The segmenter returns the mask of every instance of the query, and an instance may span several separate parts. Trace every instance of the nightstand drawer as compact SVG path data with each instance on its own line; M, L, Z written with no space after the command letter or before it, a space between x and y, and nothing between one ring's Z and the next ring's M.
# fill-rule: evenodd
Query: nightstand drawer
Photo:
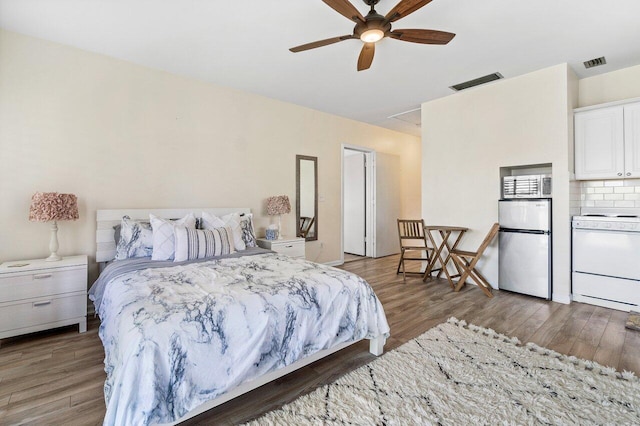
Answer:
M86 293L62 297L40 298L27 302L8 305L0 307L0 333L33 326L67 320L86 316Z
M304 259L306 255L305 252L305 238L293 238L278 240L268 240L260 237L257 241L258 246L267 249L296 258L300 258Z
M57 271L33 271L33 273L9 277L0 277L0 303L38 297L82 291L86 292L87 274L86 266L80 269Z
M305 244L304 240L299 242L290 242L276 243L272 243L271 248L273 251L293 257L305 257Z

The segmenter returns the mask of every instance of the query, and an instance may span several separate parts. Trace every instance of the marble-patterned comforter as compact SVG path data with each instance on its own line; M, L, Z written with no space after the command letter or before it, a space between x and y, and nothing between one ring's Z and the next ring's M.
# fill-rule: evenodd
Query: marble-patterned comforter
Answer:
M360 277L338 269L274 253L219 259L167 267L141 268L118 275L111 271L109 280L98 281L102 301L95 307L101 319L100 334L105 350L105 368L107 379L104 387L106 404L105 425L137 425L175 421L199 405L241 384L319 351L341 343L388 334L389 329L382 306L370 286ZM107 268L117 267L119 261Z

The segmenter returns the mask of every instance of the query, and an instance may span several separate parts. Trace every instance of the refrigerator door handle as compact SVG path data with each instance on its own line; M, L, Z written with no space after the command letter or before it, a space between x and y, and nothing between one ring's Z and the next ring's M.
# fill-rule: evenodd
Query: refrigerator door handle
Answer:
M529 234L547 235L550 234L550 231L540 230L532 230L520 229L504 228L500 228L500 232L518 233Z

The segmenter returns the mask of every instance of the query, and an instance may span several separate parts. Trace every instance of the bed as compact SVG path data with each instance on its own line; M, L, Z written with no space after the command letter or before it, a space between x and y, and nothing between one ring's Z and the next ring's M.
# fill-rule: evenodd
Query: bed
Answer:
M205 212L221 216L231 212L250 213L245 207L224 209L116 210L99 210L97 214L97 262L109 262L89 291L101 321L99 333L105 349L105 402L107 406L104 425L137 424L175 424L194 416L363 339L370 339L370 353L381 355L389 330L382 306L371 288L362 278L342 270L254 247L215 257L177 262L140 257L110 262L115 256L114 228L125 215L138 220L148 219L150 213L163 218L178 218L190 212Z

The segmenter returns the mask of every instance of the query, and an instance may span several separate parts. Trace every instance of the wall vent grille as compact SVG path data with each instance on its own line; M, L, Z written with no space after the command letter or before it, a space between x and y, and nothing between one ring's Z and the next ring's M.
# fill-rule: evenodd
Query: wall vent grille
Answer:
M497 80L505 78L498 72L487 75L465 82L451 86L450 87L453 91L458 91L466 89L491 82Z
M588 69L594 67L604 65L606 64L606 61L605 56L593 59L583 62L584 66Z

